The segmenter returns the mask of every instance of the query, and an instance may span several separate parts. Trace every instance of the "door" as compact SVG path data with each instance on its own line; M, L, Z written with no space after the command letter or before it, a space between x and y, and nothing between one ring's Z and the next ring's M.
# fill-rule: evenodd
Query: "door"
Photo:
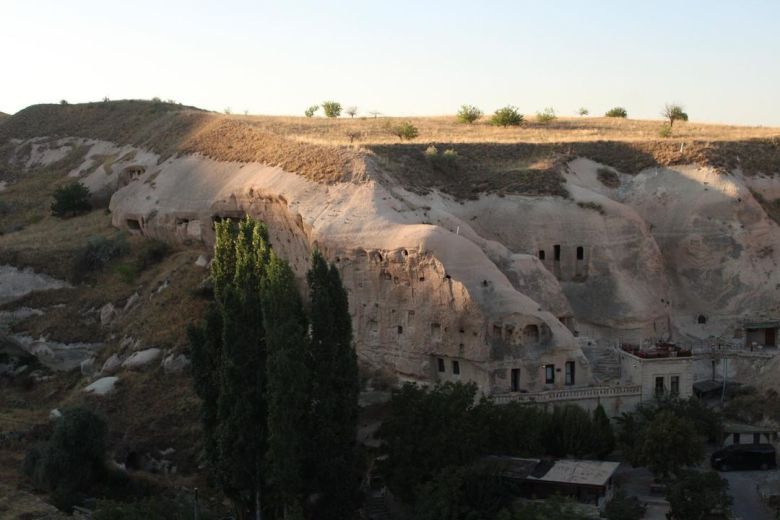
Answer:
M776 330L778 329L772 328L768 328L767 330L766 328L765 339L765 346L775 346L776 344Z

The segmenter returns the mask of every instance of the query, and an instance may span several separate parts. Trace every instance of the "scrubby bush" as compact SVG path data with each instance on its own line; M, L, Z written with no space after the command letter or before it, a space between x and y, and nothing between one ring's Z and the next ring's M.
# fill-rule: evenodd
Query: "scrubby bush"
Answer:
M313 105L311 106L305 110L305 117L309 118L313 117L315 113L320 109L319 105Z
M537 122L545 124L553 121L557 119L554 109L551 107L546 107L543 111L537 112L536 116Z
M101 270L108 262L125 254L128 250L128 246L126 238L123 233L119 233L111 238L100 236L94 236L89 238L86 244L77 254L74 266L74 277L78 279L89 273Z
M105 458L107 427L105 421L99 416L84 408L79 407L64 410L62 417L58 419L52 435L47 443L33 447L27 454L23 464L23 472L30 478L37 489L53 492L59 507L68 511L74 504L78 493L86 491L106 473Z
M673 520L701 520L713 518L731 518L731 507L733 500L728 491L729 487L728 481L722 478L714 471L701 472L697 471L686 471L669 486L666 497L671 509L667 517Z
M441 153L438 150L435 145L430 145L424 152L426 158L431 165L444 170L449 169L457 165L458 157L459 157L457 151L451 148Z
M69 216L73 216L89 212L92 208L90 200L90 191L85 185L79 182L74 182L61 187L56 190L53 195L54 201L51 206L52 214L61 218Z
M226 107L225 109L224 107L224 113L227 115L231 115L232 113L232 109L230 107Z
M506 106L495 111L495 112L490 121L493 125L506 127L511 126L520 126L523 122L523 115L519 113L517 108L512 106Z
M646 507L636 496L627 496L624 491L618 490L610 501L606 505L603 512L603 517L607 520L640 520L645 517Z
M659 137L666 138L668 138L672 136L672 127L669 123L665 123L660 127L659 132Z
M418 130L410 121L406 121L398 125L391 127L391 133L396 136L403 140L410 140L416 138L419 134Z
M351 117L349 118L354 118L354 117L358 112L358 108L355 106L350 106L345 109L345 113Z
M341 104L339 102L331 101L326 101L321 104L324 113L326 117L331 118L335 118L340 116L342 108Z
M626 109L622 107L614 107L606 112L605 115L606 117L619 118L627 118L628 113Z
M585 116L589 115L589 111L587 108L583 107L582 107L578 109L577 113L581 116Z
M61 105L67 105L70 103L67 100L63 99L61 99L59 103Z
M671 104L667 103L664 108L662 112L663 117L667 119L670 133L675 121L688 121L688 114L684 110L683 106L676 104Z
M473 123L482 117L483 113L478 107L470 105L462 105L459 110L456 117L457 117L458 122L469 124Z

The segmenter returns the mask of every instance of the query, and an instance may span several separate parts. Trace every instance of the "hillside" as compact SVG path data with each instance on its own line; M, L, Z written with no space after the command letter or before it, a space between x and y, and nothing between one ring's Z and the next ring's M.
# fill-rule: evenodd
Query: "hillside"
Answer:
M544 126L533 121L518 129L456 124L452 118L411 118L421 135L413 142L400 142L387 131L399 118L338 119L222 115L173 104L135 101L74 105L35 105L0 123L0 278L0 350L31 365L24 378L2 378L0 432L28 432L45 421L51 409L85 401L110 417L112 454L118 462L165 458L179 469L166 485L206 486L198 467L200 425L188 370L187 324L201 316L207 303L205 282L215 219L252 215L268 224L272 245L302 280L315 247L338 266L349 293L356 345L365 381L475 381L486 395L509 393L512 371L519 371L524 392L565 389L562 376L548 383L538 367L575 364L575 389L612 381L582 349L606 352L615 342L665 338L697 345L715 338L737 343L742 319L780 315L777 293L780 282L780 129L678 124L672 139L657 138L659 122L595 118L561 119ZM89 187L96 210L65 220L50 215L51 192L75 179ZM85 269L83 259L90 244L115 245L118 253L101 269ZM17 468L28 442L0 446L4 467ZM102 396L84 392L89 384L108 376L117 377L115 389ZM430 145L458 154L449 161L425 153ZM458 364L458 373L440 371L440 360ZM14 484L15 472L0 475L0 484Z

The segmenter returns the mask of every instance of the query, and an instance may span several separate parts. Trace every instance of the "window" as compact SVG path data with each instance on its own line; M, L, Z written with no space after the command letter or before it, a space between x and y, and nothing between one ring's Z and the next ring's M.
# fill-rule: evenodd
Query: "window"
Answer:
M533 324L529 324L524 328L523 333L525 342L531 344L539 342L539 329L537 325Z
M437 361L438 367L438 371L441 373L445 372L445 362L443 358L438 358Z
M538 258L543 261L544 259L545 261L545 251L543 250L539 250L538 253Z
M402 334L403 332L403 326L399 326L401 325L397 326L397 332L398 334Z
M664 378L663 376L659 376L655 378L655 393L656 397L660 397L663 396L664 392Z
M741 437L740 433L734 433L733 436L734 444L740 444L740 437Z
M560 261L561 253L561 246L559 245L554 245L554 260L556 261Z
M575 362L571 361L567 361L565 364L565 385L575 385Z
M761 434L759 433L754 433L753 436L753 443L756 444L760 444L761 442Z
M672 397L676 397L679 396L679 376L671 376L670 383L670 393Z
M576 256L577 260L583 260L584 258L584 249L582 246L578 246L576 249Z
M544 366L545 372L545 383L548 384L554 384L555 380L555 366L551 364Z
M520 384L520 368L513 368L511 371L511 392L518 392Z
M706 324L707 319L706 316L702 315L699 315L697 318L697 323L700 324Z
M452 362L452 370L453 374L458 375L460 374L460 371L459 362L454 360Z

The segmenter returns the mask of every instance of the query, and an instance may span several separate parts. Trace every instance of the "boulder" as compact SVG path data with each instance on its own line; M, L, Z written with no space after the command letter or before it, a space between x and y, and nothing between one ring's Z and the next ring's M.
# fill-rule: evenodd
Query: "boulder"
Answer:
M102 326L108 325L116 316L116 309L112 303L107 303L99 310L100 316L100 321Z
M84 388L85 392L101 396L106 395L114 390L117 382L119 378L115 376L108 376L99 379Z
M132 296L129 297L123 309L123 312L127 312L131 307L137 303L140 297L139 293L135 292Z
M117 354L113 354L105 361L101 369L101 373L106 374L112 374L118 370L122 363L121 359Z
M55 408L50 411L49 416L49 420L54 420L58 419L63 416L60 410Z
M151 348L139 351L132 354L123 362L121 366L130 369L143 369L158 359L159 359L162 353L161 349L157 348Z
M190 363L189 358L183 354L176 355L174 354L170 354L163 359L162 364L163 369L168 373L179 373L183 371Z
M204 255L200 255L197 259L195 263L196 266L204 268L208 266L208 261Z

